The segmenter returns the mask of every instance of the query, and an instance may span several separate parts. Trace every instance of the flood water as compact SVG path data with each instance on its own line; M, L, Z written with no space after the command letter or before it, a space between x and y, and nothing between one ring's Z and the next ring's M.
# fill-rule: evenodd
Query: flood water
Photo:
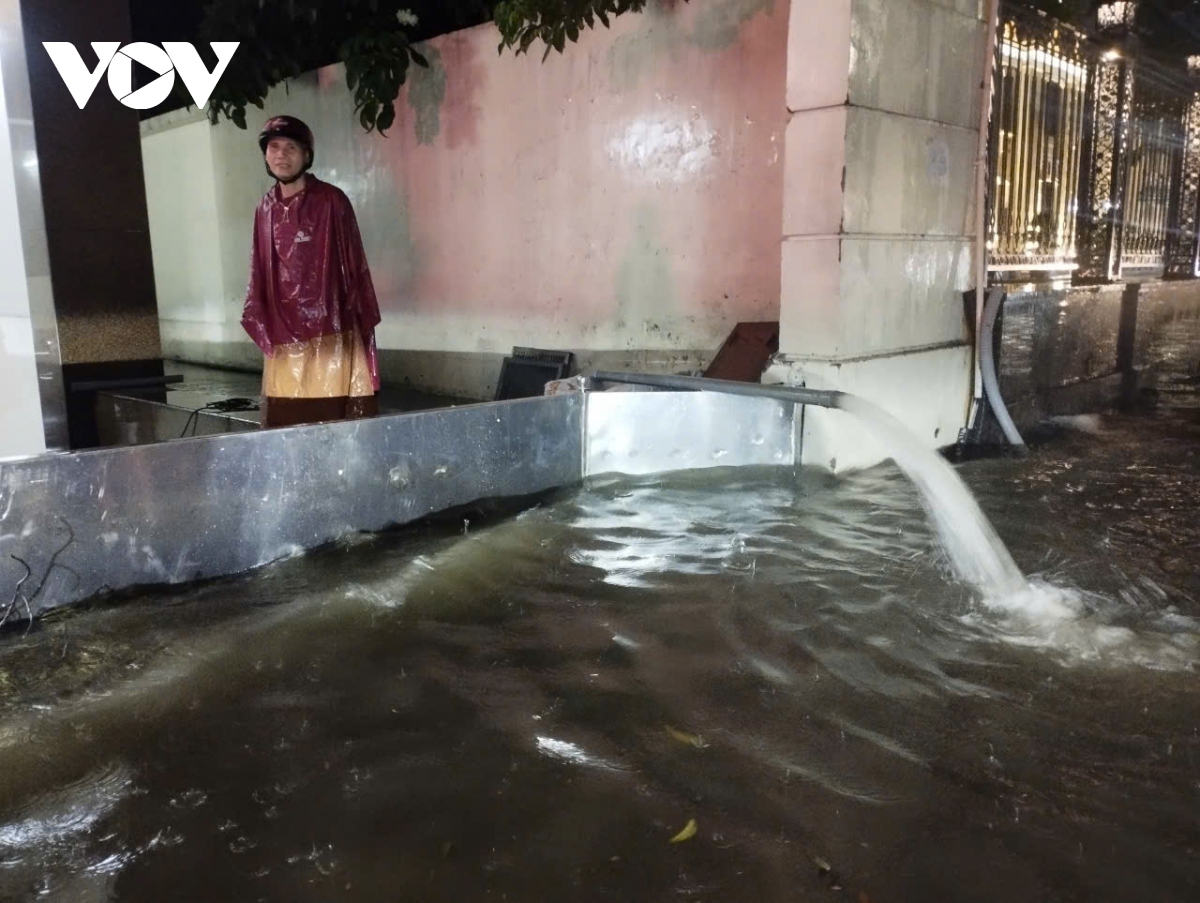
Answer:
M342 544L245 577L54 615L30 633L0 636L0 900L107 901L862 901L1200 900L1200 380L1196 321L1180 321L1178 344L1167 343L1157 407L1070 421L1031 436L1028 458L991 458L957 466L1034 590L1016 601L983 600L955 579L910 483L891 464L839 479L807 472L727 470L645 479L601 479L511 516L468 514L452 522Z

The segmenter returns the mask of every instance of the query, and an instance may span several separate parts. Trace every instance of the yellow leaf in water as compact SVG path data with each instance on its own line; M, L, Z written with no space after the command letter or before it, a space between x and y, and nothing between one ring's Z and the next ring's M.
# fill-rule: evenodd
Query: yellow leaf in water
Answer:
M701 737L697 735L690 734L677 730L669 725L666 725L666 730L671 737L679 742L699 748L704 748L708 746L707 742Z
M670 840L670 843L677 843L685 841L696 835L697 831L697 824L695 819L689 819L687 823L681 831Z

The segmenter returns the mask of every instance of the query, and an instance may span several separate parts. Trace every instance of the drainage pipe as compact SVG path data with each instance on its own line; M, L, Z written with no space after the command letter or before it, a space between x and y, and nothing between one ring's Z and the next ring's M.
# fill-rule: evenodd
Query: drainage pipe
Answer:
M1025 451L1027 447L1018 431L1009 414L1000 393L993 353L993 327L1006 292L994 288L988 291L979 334L979 360L984 391L991 408L1007 440L1020 450Z
M838 391L813 389L705 378L636 373L598 371L592 376L596 381L624 383L668 389L709 391L746 396L771 398L788 402L831 408L838 408L844 393Z
M975 296L975 335L979 338L987 277L987 223L989 126L991 120L995 58L1000 12L1000 0L988 0L988 16L979 86L979 127L975 168ZM975 380L967 423L973 422L977 413L982 379L980 353L977 346L973 373Z

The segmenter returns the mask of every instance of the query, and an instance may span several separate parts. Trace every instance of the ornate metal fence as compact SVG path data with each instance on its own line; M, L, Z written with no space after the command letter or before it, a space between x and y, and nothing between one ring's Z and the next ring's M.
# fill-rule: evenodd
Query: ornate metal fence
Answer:
M1183 133L1189 98L1184 94L1185 86L1170 73L1145 60L1137 66L1132 93L1132 114L1129 120L1124 222L1120 255L1120 274L1129 275L1145 272L1161 275L1165 272L1167 247L1173 230L1177 228L1180 183L1183 171Z
M1182 130L1182 159L1178 206L1175 228L1169 240L1166 255L1166 275L1180 278L1200 276L1200 255L1197 251L1200 214L1200 93L1194 93L1189 103Z
M1094 38L1050 18L1013 7L1004 11L998 40L990 137L989 268L992 281L1027 280L1034 272L1083 283L1111 281L1136 275L1197 276L1196 238L1200 197L1200 101L1188 76L1134 55L1127 40Z
M990 258L996 271L1065 270L1074 265L1076 237L1075 208L1088 76L1084 36L1047 20L1013 17L1004 20L998 48L991 142L992 180Z

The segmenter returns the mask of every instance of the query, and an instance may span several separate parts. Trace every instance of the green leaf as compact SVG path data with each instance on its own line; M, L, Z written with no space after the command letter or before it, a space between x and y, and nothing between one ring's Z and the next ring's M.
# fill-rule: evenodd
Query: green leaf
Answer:
M416 50L415 48L409 47L409 53L413 60L423 67L428 68L429 64L427 58Z

